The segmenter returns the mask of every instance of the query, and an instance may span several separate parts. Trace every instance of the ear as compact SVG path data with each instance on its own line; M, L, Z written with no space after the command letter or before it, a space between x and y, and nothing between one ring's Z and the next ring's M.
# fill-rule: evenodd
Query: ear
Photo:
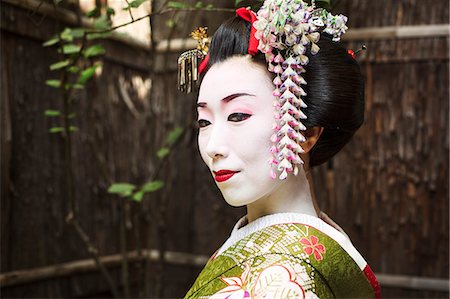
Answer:
M300 145L306 153L310 152L310 151L317 142L322 133L324 129L323 127L312 127L308 129L303 133L303 134L307 141L300 143Z

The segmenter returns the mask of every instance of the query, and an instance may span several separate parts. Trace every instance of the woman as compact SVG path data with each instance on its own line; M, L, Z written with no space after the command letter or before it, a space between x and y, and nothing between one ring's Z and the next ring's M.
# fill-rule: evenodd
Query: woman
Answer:
M334 16L300 0L290 1L266 0L257 15L248 9L239 9L236 16L223 24L214 35L208 55L200 68L203 76L198 97L198 142L201 155L211 172L226 201L233 206L247 206L247 215L239 220L228 239L211 257L185 298L367 298L380 297L379 286L370 268L339 227L321 212L315 200L310 169L327 161L345 145L363 122L364 104L364 82L354 55L339 44L339 36L346 31L345 16Z

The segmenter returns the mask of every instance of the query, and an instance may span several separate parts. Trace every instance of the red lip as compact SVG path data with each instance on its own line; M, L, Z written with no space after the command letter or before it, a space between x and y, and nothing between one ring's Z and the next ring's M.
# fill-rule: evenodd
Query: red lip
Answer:
M231 178L234 174L238 173L238 171L224 170L221 170L217 171L213 171L213 172L215 176L215 180L218 182L223 182Z

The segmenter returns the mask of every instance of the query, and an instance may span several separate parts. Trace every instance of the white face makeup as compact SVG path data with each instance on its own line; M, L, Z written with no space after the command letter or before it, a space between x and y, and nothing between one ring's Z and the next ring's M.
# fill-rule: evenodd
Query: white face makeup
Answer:
M270 148L271 144L270 137L273 133L274 113L273 102L275 98L272 94L274 87L265 69L251 61L250 57L238 56L212 66L205 76L200 88L198 103L198 116L199 126L198 143L202 158L210 170L227 203L233 206L244 206L269 195L281 185L280 180L273 180L270 176L270 166L267 161L271 158Z

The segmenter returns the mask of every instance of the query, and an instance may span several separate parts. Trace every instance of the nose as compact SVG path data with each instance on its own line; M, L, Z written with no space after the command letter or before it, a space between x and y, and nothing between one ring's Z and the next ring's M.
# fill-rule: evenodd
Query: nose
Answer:
M229 150L228 146L226 142L226 138L224 133L222 129L218 126L214 128L212 128L212 132L210 134L209 139L207 143L206 150L207 155L211 157L213 159L225 158L229 155Z

